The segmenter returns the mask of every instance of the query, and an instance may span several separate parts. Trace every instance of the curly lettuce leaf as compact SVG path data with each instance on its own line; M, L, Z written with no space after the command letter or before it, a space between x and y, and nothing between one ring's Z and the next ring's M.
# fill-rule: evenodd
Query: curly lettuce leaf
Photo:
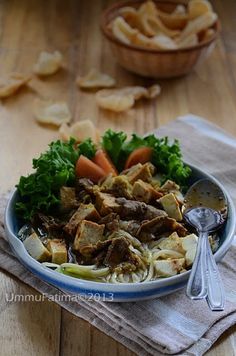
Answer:
M53 207L60 203L59 194L60 188L65 185L72 186L75 181L75 165L80 153L78 146L75 145L75 140L70 138L70 141L65 143L58 140L50 144L47 152L41 154L39 158L33 160L33 167L36 171L26 177L22 176L17 186L20 197L20 201L16 205L17 214L22 218L26 220L30 219L37 211L42 210L48 212Z
M110 129L108 129L105 133L102 138L102 143L101 141L102 146L106 151L116 167L119 169L122 152L122 148L127 138L127 135L123 132L116 132Z
M158 138L153 134L143 137L133 134L129 141L126 140L126 135L122 132L115 132L111 130L108 130L103 137L102 145L107 151L110 157L120 172L124 168L125 162L129 155L136 149L144 146L153 148L152 162L157 168L158 172L163 174L163 182L168 179L173 180L178 184L184 187L191 173L191 169L183 163L181 149L178 141L176 140L172 143L170 143L168 137Z
M84 155L85 156L90 159L94 157L96 152L96 147L94 143L92 141L90 137L79 144L78 147L80 154Z

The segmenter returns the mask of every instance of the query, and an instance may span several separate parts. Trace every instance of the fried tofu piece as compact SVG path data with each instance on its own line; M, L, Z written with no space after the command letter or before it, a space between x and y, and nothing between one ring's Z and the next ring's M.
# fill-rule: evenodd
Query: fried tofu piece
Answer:
M115 196L124 197L128 199L131 199L132 197L132 187L129 181L125 175L120 175L118 176L113 178L112 181L111 188L110 186L111 191Z
M35 232L33 233L23 241L23 243L28 253L35 259L40 262L46 262L51 260L51 254L41 241L37 234Z
M76 199L76 194L75 189L76 188L63 186L62 188L61 186L60 193L61 207L62 211L69 211L79 205Z
M174 182L170 180L168 180L161 186L160 190L166 193L172 192L175 191L180 190L179 184L178 186L175 182Z
M158 198L162 197L162 193L161 193L154 189L152 185L139 179L139 180L136 181L133 186L132 193L133 196L136 200L148 203L153 200L160 199Z
M158 245L159 248L163 250L164 249L176 251L183 254L185 253L185 251L182 244L183 240L184 239L180 238L176 232L173 232L170 236L161 241L160 242Z
M100 188L101 193L102 192L109 193L117 197L124 197L128 199L132 198L131 192L132 194L132 185L130 184L126 175L120 175L113 177L112 175L108 175L102 184Z
M179 184L178 186L174 181L168 180L160 187L160 192L161 192L165 195L169 193L173 193L175 196L177 200L180 204L183 204L184 198L180 190Z
M52 257L51 262L54 263L59 264L66 263L67 261L67 250L66 246L65 241L58 239L53 239L48 241L47 246L48 249L51 253Z
M87 204L81 204L77 210L73 215L69 221L65 226L64 229L69 235L74 236L76 232L78 226L81 221L84 220L98 221L100 218L100 216L94 205L91 203Z
M116 198L110 194L106 193L98 192L96 194L96 204L95 204L99 212L102 216L106 215L112 212L116 212L119 213L120 209L120 205L116 202Z
M96 223L91 221L84 220L79 224L74 242L74 249L78 251L83 255L88 255L92 253L96 248L96 246L97 242L105 240L103 235L105 226L104 224L100 225Z
M182 214L180 210L179 204L174 194L172 193L170 193L165 195L158 200L162 205L169 217L174 219L177 221L181 221L183 217L182 218Z
M180 258L178 259L173 259L161 260L157 260L154 264L156 272L158 277L168 277L173 276L180 272L184 269L185 260L184 258Z
M150 182L154 173L155 173L155 167L149 162L143 165L141 164L140 163L132 167L126 174L130 183L133 184L139 179L145 182Z
M186 264L187 266L191 266L193 263L196 254L197 246L198 237L194 234L190 234L183 238L181 238L182 244L182 246L185 252L186 252L185 257Z

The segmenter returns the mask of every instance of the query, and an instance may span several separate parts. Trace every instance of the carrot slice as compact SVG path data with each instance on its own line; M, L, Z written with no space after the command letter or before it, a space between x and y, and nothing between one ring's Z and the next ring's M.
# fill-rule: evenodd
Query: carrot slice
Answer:
M151 160L152 152L152 148L148 147L142 147L135 149L128 157L125 165L125 169L127 169L139 163L141 163L143 164Z
M79 159L77 160L76 167L76 175L79 177L89 178L91 180L95 183L96 183L102 178L107 175L105 171L100 167L92 161L83 155L80 155Z
M107 175L111 173L113 176L117 176L118 173L114 165L110 159L105 151L101 149L99 149L96 153L93 159L94 164L95 163L104 170Z

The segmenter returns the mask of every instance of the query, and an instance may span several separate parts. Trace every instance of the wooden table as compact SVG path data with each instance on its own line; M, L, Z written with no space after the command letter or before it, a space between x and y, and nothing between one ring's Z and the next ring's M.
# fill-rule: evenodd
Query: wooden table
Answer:
M23 89L15 96L3 101L0 107L0 140L1 144L0 163L0 193L4 193L15 185L20 175L25 174L31 170L31 159L44 149L50 141L58 137L57 131L37 125L32 115L32 105L34 98L40 95L67 101L73 113L73 121L89 118L101 129L112 128L143 133L189 112L202 116L236 135L236 37L235 22L236 4L235 0L215 0L214 5L222 21L223 30L215 51L208 60L188 77L166 81L160 81L162 92L156 103L141 102L127 114L117 115L99 111L94 100L94 93L81 92L76 88L75 79L77 75L86 73L91 67L95 67L115 76L119 86L137 84L148 85L148 81L130 74L118 66L113 59L108 47L99 30L99 18L101 11L111 2L106 0L83 1L71 0L64 1L2 0L0 4L0 75L13 71L29 73L41 50L59 50L64 54L66 69L44 80L40 80L34 77L29 88ZM6 273L2 271L0 282L1 286L0 329L0 355L7 356L16 354L25 356L84 355L132 355L133 353L83 320L76 318L52 302L7 303L4 293L31 294L35 292ZM234 327L223 335L208 355L236 355L236 329Z

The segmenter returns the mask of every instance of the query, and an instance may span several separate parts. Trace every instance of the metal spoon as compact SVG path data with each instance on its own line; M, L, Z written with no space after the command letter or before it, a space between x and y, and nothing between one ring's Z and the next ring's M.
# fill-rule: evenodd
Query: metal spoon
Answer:
M221 227L227 216L227 201L225 196L221 189L214 183L208 179L203 179L193 185L186 194L184 208L184 217L188 223L195 227L199 235L197 250L187 287L187 295L192 299L202 299L206 297L211 310L224 310L224 289L209 242L208 237L209 233L215 231Z

